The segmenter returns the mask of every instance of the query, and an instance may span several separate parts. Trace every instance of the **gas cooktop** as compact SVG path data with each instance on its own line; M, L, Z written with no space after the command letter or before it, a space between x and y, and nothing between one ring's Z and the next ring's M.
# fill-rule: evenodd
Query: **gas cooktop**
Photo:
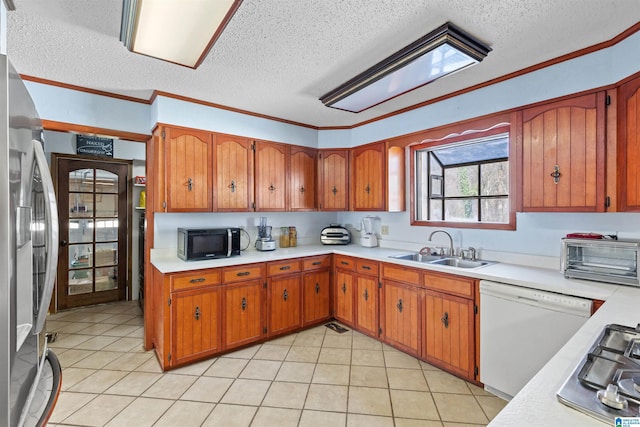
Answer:
M640 325L633 327L611 324L605 327L592 346L589 351L556 395L560 402L609 424L613 425L614 419L618 417L640 417Z

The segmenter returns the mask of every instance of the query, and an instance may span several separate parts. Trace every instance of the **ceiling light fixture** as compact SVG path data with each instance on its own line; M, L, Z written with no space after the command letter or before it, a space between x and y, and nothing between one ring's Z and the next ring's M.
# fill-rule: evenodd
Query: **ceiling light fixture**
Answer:
M130 51L193 68L198 68L242 2L241 0L123 0L123 6L120 39Z
M447 23L419 39L353 78L320 98L326 106L352 112L360 112L422 86L439 78L482 61L492 49L450 23Z

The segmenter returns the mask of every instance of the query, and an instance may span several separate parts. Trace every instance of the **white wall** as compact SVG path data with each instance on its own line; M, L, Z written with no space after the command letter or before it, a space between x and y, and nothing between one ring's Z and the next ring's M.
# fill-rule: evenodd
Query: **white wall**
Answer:
M133 160L132 167L133 176L145 176L145 144L141 143L116 139L114 142L114 158L120 159ZM50 164L50 153L71 154L76 154L75 141L75 134L49 131L45 131L45 151ZM137 226L139 217L138 211L134 210L132 216L132 224L130 224L132 235L132 275L131 279L132 287L130 299L138 299L139 286L138 273L138 239L139 235ZM140 187L136 187L132 189L132 203L135 207L138 202Z

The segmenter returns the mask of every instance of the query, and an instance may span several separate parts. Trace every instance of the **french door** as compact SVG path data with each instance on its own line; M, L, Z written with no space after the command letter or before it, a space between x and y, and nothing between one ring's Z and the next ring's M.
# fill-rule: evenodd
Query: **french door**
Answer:
M62 309L125 300L127 295L127 256L128 200L127 185L130 165L126 162L90 160L55 157L57 173L57 191L60 227L59 238L60 242L57 281L57 308Z

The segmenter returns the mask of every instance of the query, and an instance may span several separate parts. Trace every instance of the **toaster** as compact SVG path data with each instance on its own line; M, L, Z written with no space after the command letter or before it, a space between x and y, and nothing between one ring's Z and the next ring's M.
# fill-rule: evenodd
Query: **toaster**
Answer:
M344 227L339 224L331 224L327 227L323 228L320 239L322 244L329 245L345 245L351 243L351 237L348 229Z

